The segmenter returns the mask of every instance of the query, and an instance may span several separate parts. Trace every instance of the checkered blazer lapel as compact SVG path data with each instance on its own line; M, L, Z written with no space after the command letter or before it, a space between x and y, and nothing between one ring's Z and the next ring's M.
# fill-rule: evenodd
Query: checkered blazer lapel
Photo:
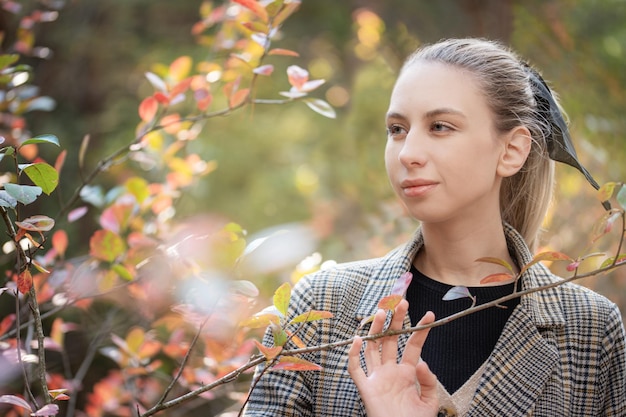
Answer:
M488 360L471 408L466 416L480 416L529 415L532 410L559 361L559 356L554 331L565 326L565 321L558 290L548 289L523 296L520 302L507 322L493 351ZM505 223L505 230L510 247L517 258L518 265L522 266L528 264L533 258L520 234ZM535 264L522 277L522 289L536 288L546 282L545 277L550 275L549 269L540 264Z

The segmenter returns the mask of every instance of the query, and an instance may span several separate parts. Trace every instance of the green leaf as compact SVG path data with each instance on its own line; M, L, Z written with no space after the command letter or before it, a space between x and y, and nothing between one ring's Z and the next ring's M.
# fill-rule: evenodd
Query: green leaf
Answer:
M126 246L122 238L113 231L101 229L96 231L92 236L90 240L90 255L103 261L112 262L118 257L124 254L126 250Z
M621 205L622 209L626 210L626 185L622 184L621 188L617 194L616 198L619 204Z
M16 54L3 54L1 55L0 56L0 69L3 69L13 64L18 61L20 55Z
M275 346L284 346L288 340L288 336L282 327L271 322L270 327L270 328L272 332L274 343Z
M27 140L22 143L22 146L30 144L47 143L56 144L54 145L60 146L59 141L57 137L53 135L40 135L33 138Z
M266 6L266 10L269 16L270 17L274 17L279 12L283 5L284 1L285 0L274 0L274 1L270 3Z
M309 98L305 98L307 99L303 99L306 105L314 111L324 116L332 119L336 118L336 112L326 101L319 99Z
M613 182L609 182L604 184L603 184L599 190L597 191L597 195L598 199L602 202L609 200L613 195L617 183Z
M312 310L305 313L299 315L293 318L290 322L290 324L298 323L315 321L323 319L332 318L333 314L327 311Z
M56 189L59 179L58 173L54 167L46 163L37 163L27 166L23 170L33 182L37 186L41 188L43 192L49 195Z
M42 192L41 188L37 186L20 185L16 184L8 183L4 184L4 188L9 195L14 198L19 202L26 205L34 202L37 198Z
M273 303L277 310L282 314L286 316L290 300L291 294L291 288L290 283L286 282L279 287L275 292L273 298Z
M602 269L610 266L615 262L616 265L621 265L621 264L626 262L626 253L623 253L618 256L617 261L615 261L615 257L610 257L603 261L603 262L600 267L600 269Z
M142 203L150 195L149 186L148 182L144 179L139 177L133 177L126 181L125 186L130 193L134 196L138 203Z
M119 264L115 263L117 264L112 265L111 269L119 276L124 280L127 281L132 281L134 278L132 272L127 269L124 265Z

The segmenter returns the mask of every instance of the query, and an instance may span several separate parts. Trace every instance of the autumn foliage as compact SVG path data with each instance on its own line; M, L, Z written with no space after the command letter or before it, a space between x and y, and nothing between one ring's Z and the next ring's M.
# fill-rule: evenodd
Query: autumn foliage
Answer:
M296 353L307 349L297 334L310 321L332 319L331 312L312 310L293 318L288 315L292 284L286 283L276 288L270 308L257 305L259 292L252 276L245 275L245 261L258 253L264 241L248 241L244 227L210 215L184 220L177 218L177 203L199 178L213 174L219 163L192 152L190 144L211 127L211 118L226 116L247 107L267 105L306 105L318 115L335 118L334 108L315 94L325 80L315 79L298 63L299 52L275 46L283 23L299 8L300 0L235 0L221 3L205 1L200 7L200 20L190 29L200 48L211 49L214 60L195 61L186 55L164 64L156 63L144 78L151 91L137 102L137 126L124 146L91 166L86 157L90 149L90 135L84 136L77 157L81 184L66 199L54 198L66 175L77 175L64 170L67 154L62 139L26 124L26 113L54 110L54 98L41 96L26 61L49 58L50 51L37 45L36 28L40 23L55 23L64 2L43 2L41 7L26 11L19 2L3 1L0 6L17 20L16 33L5 33L11 50L0 55L0 211L5 229L2 250L13 262L0 288L0 304L11 307L0 318L0 411L9 416L30 415L149 416L173 408L197 407L198 402L222 402L221 409L242 407L251 376L242 385L224 389L257 364L267 362L270 368L293 370L320 370L320 365L301 360ZM615 206L598 224L595 240L609 233L617 223L623 232L626 189L622 183L610 183L600 190L601 201L613 199ZM406 274L400 277L392 293L381 299L380 308L394 310L412 279ZM581 262L599 255L575 257L553 252L538 255L535 261L568 261L569 270L576 272ZM83 243L66 231L67 225L82 225L88 217L96 218L98 226ZM122 165L131 167L109 189L98 183L100 175ZM616 254L605 255L600 272L626 263L621 243ZM271 77L282 88L270 97L258 97L259 85ZM498 260L486 257L480 261L499 263L510 271L484 280L492 282L513 277L512 269ZM257 340L267 327L272 331L274 346L264 346ZM70 244L84 248L80 256L66 257ZM471 297L467 289L458 288L448 298ZM275 71L275 63L287 64L286 72ZM53 204L52 212L40 212Z

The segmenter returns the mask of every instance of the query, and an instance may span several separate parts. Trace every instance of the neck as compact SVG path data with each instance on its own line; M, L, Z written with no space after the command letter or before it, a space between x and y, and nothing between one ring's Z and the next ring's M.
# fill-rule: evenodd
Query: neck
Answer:
M450 285L479 286L482 279L491 274L507 272L505 267L491 263L475 262L477 258L487 257L498 258L504 260L514 267L515 265L508 251L503 227L499 216L495 216L493 221L479 222L464 222L454 225L448 223L428 224L422 224L424 245L414 260L415 267L423 273L433 279Z

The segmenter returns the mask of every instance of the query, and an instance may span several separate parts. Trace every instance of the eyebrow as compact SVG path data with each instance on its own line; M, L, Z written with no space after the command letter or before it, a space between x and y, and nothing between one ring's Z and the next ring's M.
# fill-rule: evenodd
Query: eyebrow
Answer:
M452 115L459 116L463 118L467 118L467 116L462 112L458 110L451 108L439 108L426 112L423 118L428 119L436 117L442 115ZM407 117L400 113L396 112L389 112L385 115L387 119L392 118L403 119Z

